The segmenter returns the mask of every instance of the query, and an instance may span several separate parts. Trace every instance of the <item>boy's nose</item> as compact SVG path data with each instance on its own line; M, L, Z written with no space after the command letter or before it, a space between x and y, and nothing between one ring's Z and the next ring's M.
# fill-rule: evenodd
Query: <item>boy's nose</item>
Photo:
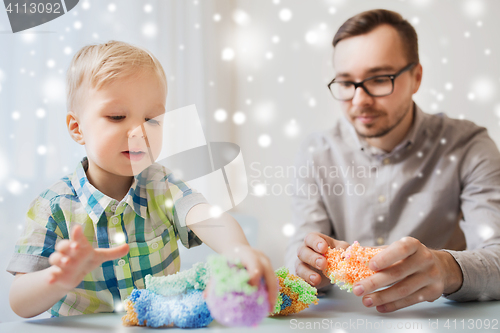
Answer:
M142 124L135 127L129 132L129 136L130 138L134 137L138 137L142 138L146 137L146 135L145 130L143 125Z

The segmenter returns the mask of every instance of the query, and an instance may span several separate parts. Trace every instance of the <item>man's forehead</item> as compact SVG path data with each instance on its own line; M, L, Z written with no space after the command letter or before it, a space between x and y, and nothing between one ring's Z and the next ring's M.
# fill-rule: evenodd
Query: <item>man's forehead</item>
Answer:
M347 76L367 74L375 74L379 72L391 72L399 69L407 63L406 54L400 37L395 29L387 25L383 25L366 34L350 37L340 41L335 47L333 57L333 67L338 76Z
M336 77L339 78L343 77L348 78L359 75L367 76L368 75L374 75L382 73L391 73L395 72L400 68L396 69L395 65L389 64L381 64L379 65L365 66L361 65L354 68L350 70L348 69L344 69L336 70Z

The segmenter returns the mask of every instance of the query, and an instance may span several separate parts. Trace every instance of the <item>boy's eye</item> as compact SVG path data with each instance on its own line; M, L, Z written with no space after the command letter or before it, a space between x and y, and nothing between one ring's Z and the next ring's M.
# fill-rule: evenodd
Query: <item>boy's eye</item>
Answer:
M125 116L109 116L108 118L112 120L121 120L125 118Z
M157 119L146 118L146 122L147 122L151 124L158 125L160 124L159 121L155 120Z

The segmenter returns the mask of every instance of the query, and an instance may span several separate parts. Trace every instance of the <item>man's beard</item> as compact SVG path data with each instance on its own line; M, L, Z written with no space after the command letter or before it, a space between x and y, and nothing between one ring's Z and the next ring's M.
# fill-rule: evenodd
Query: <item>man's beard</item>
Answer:
M391 126L386 127L381 129L377 132L373 134L364 134L358 131L354 125L354 127L358 135L363 138L377 138L382 137L389 133L390 132L402 122L402 121L408 113L408 112L414 108L410 107L409 107L405 113ZM365 127L369 128L371 127L371 123Z

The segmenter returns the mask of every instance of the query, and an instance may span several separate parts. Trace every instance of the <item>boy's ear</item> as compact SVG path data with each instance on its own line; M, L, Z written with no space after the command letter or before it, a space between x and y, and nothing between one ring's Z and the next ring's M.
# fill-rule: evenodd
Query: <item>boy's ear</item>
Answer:
M85 143L84 139L83 134L79 125L78 117L77 116L72 110L67 113L66 122L69 133L73 140L81 145L84 145Z

